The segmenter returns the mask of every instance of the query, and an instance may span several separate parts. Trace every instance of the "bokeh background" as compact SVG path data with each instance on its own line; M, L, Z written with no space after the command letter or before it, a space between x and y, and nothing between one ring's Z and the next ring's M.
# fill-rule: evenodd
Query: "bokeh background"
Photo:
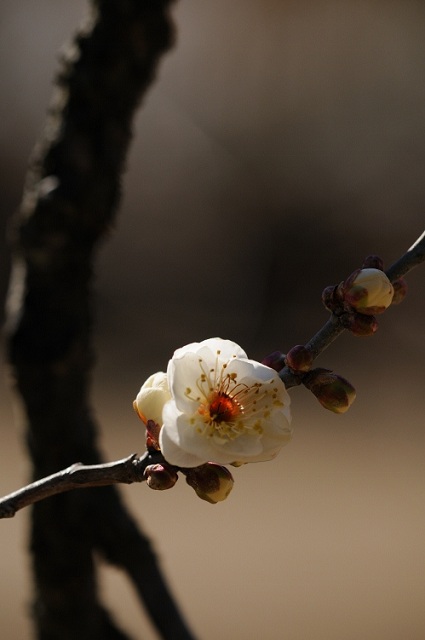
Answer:
M324 286L341 281L370 253L378 253L389 266L423 232L425 193L425 6L415 0L179 0L172 9L178 35L175 48L162 60L158 76L137 117L117 225L98 252L95 290L97 362L93 378L93 400L106 459L113 460L144 448L140 424L132 410L132 401L146 376L165 366L175 347L215 335L236 340L255 358L307 341L327 318L319 297ZM234 470L236 485L227 502L214 506L200 501L182 479L172 491L161 493L136 485L122 488L126 500L153 541L177 597L200 640L227 638L250 640L421 640L425 637L424 374L425 271L420 268L409 276L410 293L403 305L389 309L373 339L342 337L318 362L346 376L357 387L358 400L344 417L326 413L304 389L292 390L294 439L275 461ZM82 0L0 0L0 225L0 293L5 298L10 257L5 240L8 220L19 204L29 154L43 127L59 51L78 26L87 5ZM0 525L0 636L6 640L30 639L30 570L27 552L28 512ZM3 368L0 409L0 493L5 494L27 482L29 472L23 436L24 422ZM118 618L135 639L157 640L124 577L114 571L101 567L101 591Z

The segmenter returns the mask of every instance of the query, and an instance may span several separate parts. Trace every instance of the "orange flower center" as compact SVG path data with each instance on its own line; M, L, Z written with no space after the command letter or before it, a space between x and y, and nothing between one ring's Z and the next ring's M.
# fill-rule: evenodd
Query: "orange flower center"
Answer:
M263 433L263 420L268 420L274 408L284 406L278 396L278 388L274 379L267 381L238 382L238 373L235 371L228 373L227 369L232 360L221 364L218 359L221 351L217 351L217 359L213 366L208 366L209 363L202 358L198 359L200 371L195 387L186 387L185 396L197 404L196 412L190 417L190 424L194 425L199 433L222 442L232 441L242 435L252 434L257 437ZM196 413L200 416L203 424L198 423Z
M241 413L242 409L241 405L233 398L227 394L219 391L214 391L208 399L209 401L209 405L208 410L211 421L218 425L223 422L228 423L233 422L237 416Z

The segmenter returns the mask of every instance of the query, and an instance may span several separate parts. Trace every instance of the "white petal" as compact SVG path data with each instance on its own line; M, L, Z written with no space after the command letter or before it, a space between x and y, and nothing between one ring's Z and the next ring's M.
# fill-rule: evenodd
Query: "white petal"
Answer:
M194 342L177 349L176 349L173 355L173 358L179 358L181 357L186 353L190 352L195 354L199 346L199 342Z
M227 361L233 358L247 358L245 351L238 345L234 342L229 340L225 340L218 338L210 338L198 343L194 342L184 346L176 350L175 351L171 360L176 360L182 358L185 354L190 353L198 354L201 350L212 366L216 360L217 354L218 351L222 361ZM206 354L205 349L209 350L211 356Z
M160 448L165 458L172 464L179 466L191 467L199 465L211 460L210 455L210 449L207 438L198 432L195 425L191 424L188 416L179 411L174 401L170 400L164 407L163 414L163 426L160 433Z
M168 373L171 394L174 399L179 410L191 415L196 412L200 404L206 400L206 396L201 392L204 388L207 396L209 392L209 385L205 382L200 389L202 372L208 372L208 364L203 365L199 362L199 358L197 354L191 352L187 352L177 359L173 359L169 362Z
M243 349L236 343L230 340L218 338L210 338L199 343L199 348L207 347L213 355L214 361L217 353L220 352L220 358L226 361L233 358L247 358L247 355Z
M267 366L253 360L247 359L238 360L240 359L230 362L227 369L229 373L232 372L237 372L239 382L243 381L248 384L250 384L249 378L253 380L250 382L273 382L284 394L289 396L286 391L284 383L279 377L276 371Z
M262 452L262 446L260 437L249 434L243 434L231 441L228 441L220 445L212 437L211 442L212 455L211 460L219 463L226 464L242 458L249 459L258 455Z
M279 446L272 449L268 449L257 456L251 457L248 459L241 458L236 460L232 462L250 463L268 461L274 459L279 453L282 447L283 446Z
M170 432L162 427L160 434L160 445L161 451L165 459L171 464L183 468L187 468L199 466L206 461L185 451L178 445L174 441L171 437Z
M273 449L284 446L292 439L293 433L292 429L288 427L284 430L282 430L278 433L274 432L267 432L263 435L262 440L262 446L264 451L267 451L269 449Z
M291 421L286 414L286 408L283 408L283 410L279 409L271 413L270 417L266 420L261 421L264 432L264 437L279 438L281 437L286 438L288 433L292 434L293 430L291 426Z

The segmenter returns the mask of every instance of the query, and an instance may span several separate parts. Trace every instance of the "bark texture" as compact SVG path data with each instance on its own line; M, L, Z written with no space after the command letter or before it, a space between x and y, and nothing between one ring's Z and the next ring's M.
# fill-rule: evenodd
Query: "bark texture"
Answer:
M88 19L63 57L44 137L35 151L15 229L15 257L10 288L8 319L9 356L17 389L23 401L28 422L27 441L32 461L34 481L79 461L92 465L102 462L96 441L96 428L89 405L90 375L93 357L91 342L92 316L92 269L97 242L111 229L120 195L120 180L131 136L131 125L133 114L154 76L160 55L172 45L173 32L168 14L170 0L98 0L91 3ZM192 638L172 600L147 539L125 509L114 486L59 495L34 505L32 512L31 547L35 582L34 617L37 637L41 640L109 640L129 637L119 630L99 600L93 556L95 551L127 571L163 638Z

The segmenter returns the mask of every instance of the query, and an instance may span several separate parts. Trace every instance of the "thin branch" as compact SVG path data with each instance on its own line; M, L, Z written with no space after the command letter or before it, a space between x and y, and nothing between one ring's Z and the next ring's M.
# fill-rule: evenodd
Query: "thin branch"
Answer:
M0 518L9 518L14 516L16 512L23 508L57 494L80 488L98 487L120 483L130 484L144 481L144 469L162 457L158 455L154 458L147 451L141 458L136 454L132 454L126 458L114 462L95 465L84 465L80 463L76 463L56 473L34 482L0 499Z
M392 282L405 275L425 261L425 230L422 234L408 250L404 255L386 270L386 273L391 282Z
M393 282L411 271L425 261L425 230L422 234L408 250L405 254L386 270L387 277ZM314 360L324 351L346 330L342 323L341 318L332 313L331 316L318 332L304 345L311 351ZM300 384L302 380L302 376L296 375L286 366L278 373L288 389Z

